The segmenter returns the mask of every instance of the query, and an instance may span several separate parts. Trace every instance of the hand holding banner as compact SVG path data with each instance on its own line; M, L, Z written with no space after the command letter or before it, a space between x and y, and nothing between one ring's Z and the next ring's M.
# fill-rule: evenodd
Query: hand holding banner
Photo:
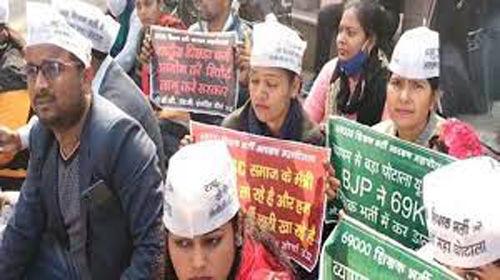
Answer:
M209 114L224 116L232 112L235 108L238 90L237 75L235 64L235 56L236 36L234 32L216 33L192 33L182 30L152 26L152 41L155 54L152 59L152 84L152 101L159 106L169 109L177 109Z
M369 127L360 124L340 117L334 117L330 119L328 144L332 147L332 160L338 178L341 182L341 188L339 192L339 198L346 213L364 224L412 249L418 249L427 242L427 228L425 222L425 214L421 196L423 176L429 172L455 160L446 155L375 131ZM327 212L327 220L333 220L334 216L339 209L338 201L329 205Z

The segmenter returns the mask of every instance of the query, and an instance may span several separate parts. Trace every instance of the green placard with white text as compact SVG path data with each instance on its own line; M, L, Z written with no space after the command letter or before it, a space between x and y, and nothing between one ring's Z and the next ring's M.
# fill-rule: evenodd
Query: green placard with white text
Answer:
M351 217L411 249L418 249L427 242L427 230L421 192L423 176L441 166L451 163L455 159L444 154L375 131L371 128L340 117L332 117L329 122L328 144L332 149L332 157L331 161L335 168L337 178L342 182L337 201L330 203L327 209L327 222L335 219L336 215L341 208Z
M410 279L408 280L426 280L437 279L441 280L456 279L460 279L451 272L437 264L429 262L421 258L411 250L406 248L394 241L389 239L349 217L345 216L339 223L336 228L329 237L323 247L320 266L320 280L350 279L363 280L373 279L394 280Z

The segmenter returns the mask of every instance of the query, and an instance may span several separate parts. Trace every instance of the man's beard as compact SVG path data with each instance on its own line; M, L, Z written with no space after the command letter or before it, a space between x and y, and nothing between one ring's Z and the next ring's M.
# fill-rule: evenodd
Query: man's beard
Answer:
M87 101L83 93L65 108L57 110L55 115L51 116L48 118L42 118L39 113L35 111L39 117L40 121L46 126L56 130L61 130L63 131L72 127L80 121L84 114L87 105Z

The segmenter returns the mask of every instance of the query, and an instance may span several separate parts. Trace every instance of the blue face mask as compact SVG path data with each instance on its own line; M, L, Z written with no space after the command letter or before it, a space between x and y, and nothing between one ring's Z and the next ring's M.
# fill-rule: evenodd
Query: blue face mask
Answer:
M339 69L347 75L347 76L351 76L359 73L362 69L368 59L368 54L362 51L357 53L354 57L346 61L339 61L338 64Z

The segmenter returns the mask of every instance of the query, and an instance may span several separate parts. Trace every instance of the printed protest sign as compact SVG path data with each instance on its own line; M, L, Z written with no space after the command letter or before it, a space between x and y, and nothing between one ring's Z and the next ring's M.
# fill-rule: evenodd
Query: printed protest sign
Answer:
M225 116L235 109L238 89L237 76L235 65L235 51L236 37L234 32L220 33L190 33L186 31L162 27L152 26L152 41L155 52L151 64L152 68L151 83L152 92L151 97L152 101L159 106L169 109L177 109L202 113Z
M326 171L323 164L329 160L330 150L326 148L313 146L295 142L264 137L219 127L191 122L191 133L195 141L216 140L222 140L226 142L235 161L238 176L239 194L243 210L249 215L253 217L259 226L266 229L275 236L280 243L280 247L296 261L308 270L312 270L315 266L319 257L320 245L324 217L325 203L325 189Z
M406 279L413 280L426 280L437 279L441 280L454 279L460 279L443 267L420 258L416 253L389 239L349 217L345 216L339 223L335 229L328 238L324 245L321 256L320 269L320 280L349 279L355 279L364 280L373 279L396 280Z
M340 117L331 117L329 124L329 136L328 142L332 150L332 161L336 171L336 175L342 184L339 197L347 214L377 231L390 237L413 250L419 248L427 242L427 228L425 222L425 215L421 193L423 176L429 172L453 161L453 158L435 151L376 132L369 127L357 123ZM328 207L327 214L327 220L332 220L338 209L338 204L331 203Z

